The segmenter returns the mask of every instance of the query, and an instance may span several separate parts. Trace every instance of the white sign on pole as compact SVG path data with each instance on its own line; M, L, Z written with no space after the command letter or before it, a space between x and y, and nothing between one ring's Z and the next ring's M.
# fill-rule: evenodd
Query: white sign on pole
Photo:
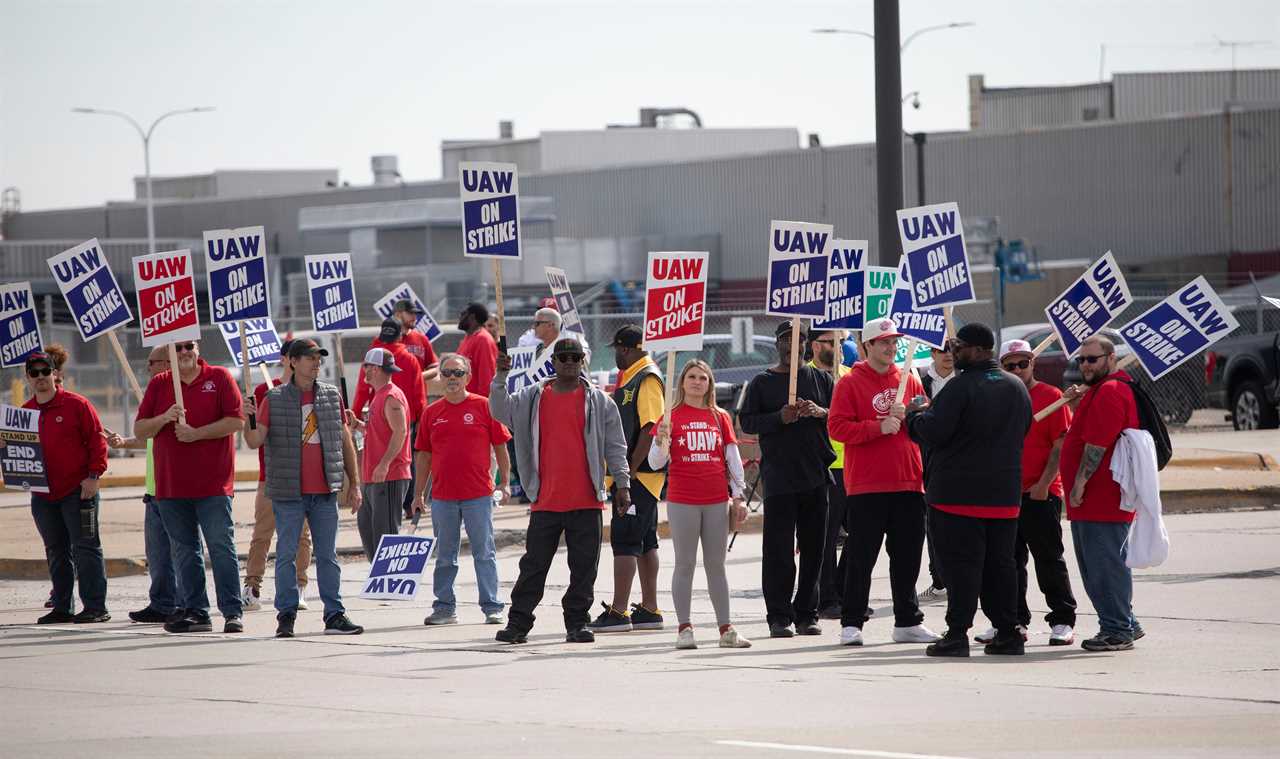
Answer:
M358 328L358 321L350 253L309 255L304 258L315 331L342 331Z

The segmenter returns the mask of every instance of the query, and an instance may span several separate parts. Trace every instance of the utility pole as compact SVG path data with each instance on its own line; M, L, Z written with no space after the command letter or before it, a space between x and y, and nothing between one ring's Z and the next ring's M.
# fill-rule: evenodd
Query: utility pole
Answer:
M875 97L876 113L877 225L878 244L872 249L869 263L895 266L899 256L896 211L903 206L903 180L901 62L899 0L874 0Z

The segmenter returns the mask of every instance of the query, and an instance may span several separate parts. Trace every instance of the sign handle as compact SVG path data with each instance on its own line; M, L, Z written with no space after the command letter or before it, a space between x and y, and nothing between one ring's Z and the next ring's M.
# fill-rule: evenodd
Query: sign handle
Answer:
M115 354L121 365L138 402L141 403L143 396L143 392L140 386L132 368L127 359L123 349L114 331L109 331L107 335L110 344Z
M946 333L946 338L949 339L955 336L955 328L953 314L953 307L948 305L944 307L944 314Z
M347 381L345 375L345 363L343 358L342 345L343 332L334 332L334 338L336 367L342 399L344 409L350 407Z
M1034 415L1033 419L1037 422L1041 421L1068 403L1068 400L1063 396ZM1131 354L1122 358L1118 361L1116 366L1117 370L1121 369L1136 361L1135 355Z
M797 378L800 342L800 320L799 316L792 316L791 328L790 358L789 371L788 405L796 404L797 396Z
M171 342L168 345L168 350L171 369L170 371L172 380L175 397L175 404L185 412L183 401L180 373L177 356L176 344Z
M249 399L251 395L249 352L247 344L246 328L246 324L244 320L240 320L238 324L241 358L241 367L244 395L244 399Z
M1038 344L1034 347L1032 354L1033 358L1037 358L1043 351L1050 347L1056 342L1057 338L1056 334L1052 332Z
M676 373L676 350L668 350L666 360L666 379L665 420L670 423L673 407L677 380ZM664 439L661 447L664 454L669 454L670 446L670 437Z
M269 390L272 386L272 379L266 364L264 363L258 365L263 381Z
M913 338L908 341L908 348L904 366L894 402L905 406L906 402L903 396L906 390L909 378L912 374L915 353L917 348L917 341Z
M503 297L503 290L501 268L501 261L493 258L492 262L494 277L496 313L497 317L498 345L499 353L507 354L507 346Z

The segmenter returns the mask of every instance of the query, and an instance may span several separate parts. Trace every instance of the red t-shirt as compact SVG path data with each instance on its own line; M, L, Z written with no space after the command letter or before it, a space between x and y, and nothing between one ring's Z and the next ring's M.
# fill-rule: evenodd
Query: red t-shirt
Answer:
M268 388L266 383L259 383L254 389L254 408L256 409L262 406L262 403L266 395ZM257 451L259 467L259 482L265 482L265 446L260 446ZM278 377L272 380L272 386L278 386L282 383Z
M539 446L540 482L537 500L532 506L533 510L564 512L583 509L604 509L603 505L593 485L588 466L584 434L585 420L585 389L580 383L571 393L558 393L548 384L541 392L539 412Z
M370 404L368 418L365 430L365 444L362 459L362 480L366 483L374 482L373 473L385 454L390 444L392 429L386 417L386 404L389 399L395 399L399 404L399 414L403 417L405 434L398 452L390 462L385 482L412 479L410 464L409 420L406 400L402 391L392 383L388 383L376 391Z
M467 391L488 398L490 390L490 385L496 373L497 345L493 338L485 328L479 328L464 338L458 348L458 353L468 358L471 364L471 377L467 386Z
M314 388L300 393L300 401L302 409L303 427L301 437L302 450L301 461L301 494L327 494L333 492L330 488L324 470L323 454L318 425L318 418L314 409ZM270 427L269 404L265 400L259 406L258 417L260 424Z
M1120 488L1111 475L1110 467L1115 445L1124 429L1140 427L1132 390L1124 383L1132 379L1125 371L1117 371L1101 384L1091 387L1081 399L1065 439L1060 461L1060 471L1065 489L1068 493L1067 516L1071 520L1131 523L1135 513L1120 510ZM1106 448L1106 452L1098 468L1087 482L1083 504L1072 505L1068 499L1087 444Z
M1054 443L1065 434L1071 423L1071 411L1068 405L1064 405L1049 416L1038 422L1034 420L1024 440L1022 460L1022 489L1025 494L1038 482L1050 457ZM1063 392L1046 382L1038 382L1029 390L1033 415L1060 399ZM1056 473L1049 487L1049 493L1061 498L1064 494L1060 473Z
M391 382L401 389L408 404L409 418L414 421L420 417L426 405L426 395L425 386L417 360L409 353L402 342L384 343L376 337L369 348L380 347L392 353L396 366L401 370L391 374ZM366 404L372 399L373 390L364 377L363 366L358 377L355 395L350 407L357 415L361 414Z
M455 404L442 397L428 406L419 424L414 449L431 453L432 498L436 500L466 500L490 496L495 488L489 469L491 446L504 444L512 437L506 428L491 416L486 398L469 393L462 402Z
M421 333L415 330L410 330L402 335L401 341L409 354L417 360L421 371L439 362L429 340Z
M726 412L680 404L672 410L670 456L668 467L667 494L669 502L690 505L723 505L729 497L725 456L725 446L736 443L732 422ZM656 438L661 420L651 428L650 434Z
M234 494L235 452L235 435L186 443L178 441L172 423L167 423L154 438L153 451L157 499L193 499ZM199 428L227 417L242 417L242 398L239 388L225 368L212 366L199 359L199 372L191 383L182 383L182 396L188 425ZM174 404L174 390L170 371L151 378L137 413L136 419L152 418L162 414Z
M38 435L43 455L49 493L44 496L49 501L59 500L78 490L82 481L91 474L101 475L107 469L107 446L100 420L95 409L87 399L75 393L56 387L54 395L47 404L40 405L33 396L24 403L23 408L39 410Z

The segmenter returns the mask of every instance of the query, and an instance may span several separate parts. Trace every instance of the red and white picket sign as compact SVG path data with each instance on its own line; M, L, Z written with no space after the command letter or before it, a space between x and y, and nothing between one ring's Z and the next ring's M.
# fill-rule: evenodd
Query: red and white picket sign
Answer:
M179 250L139 256L132 259L136 293L141 326L141 344L146 347L187 340L198 340L200 336L192 256L189 250Z
M648 259L644 329L644 346L646 351L698 351L702 349L705 320L705 304L708 267L708 252L650 252Z

